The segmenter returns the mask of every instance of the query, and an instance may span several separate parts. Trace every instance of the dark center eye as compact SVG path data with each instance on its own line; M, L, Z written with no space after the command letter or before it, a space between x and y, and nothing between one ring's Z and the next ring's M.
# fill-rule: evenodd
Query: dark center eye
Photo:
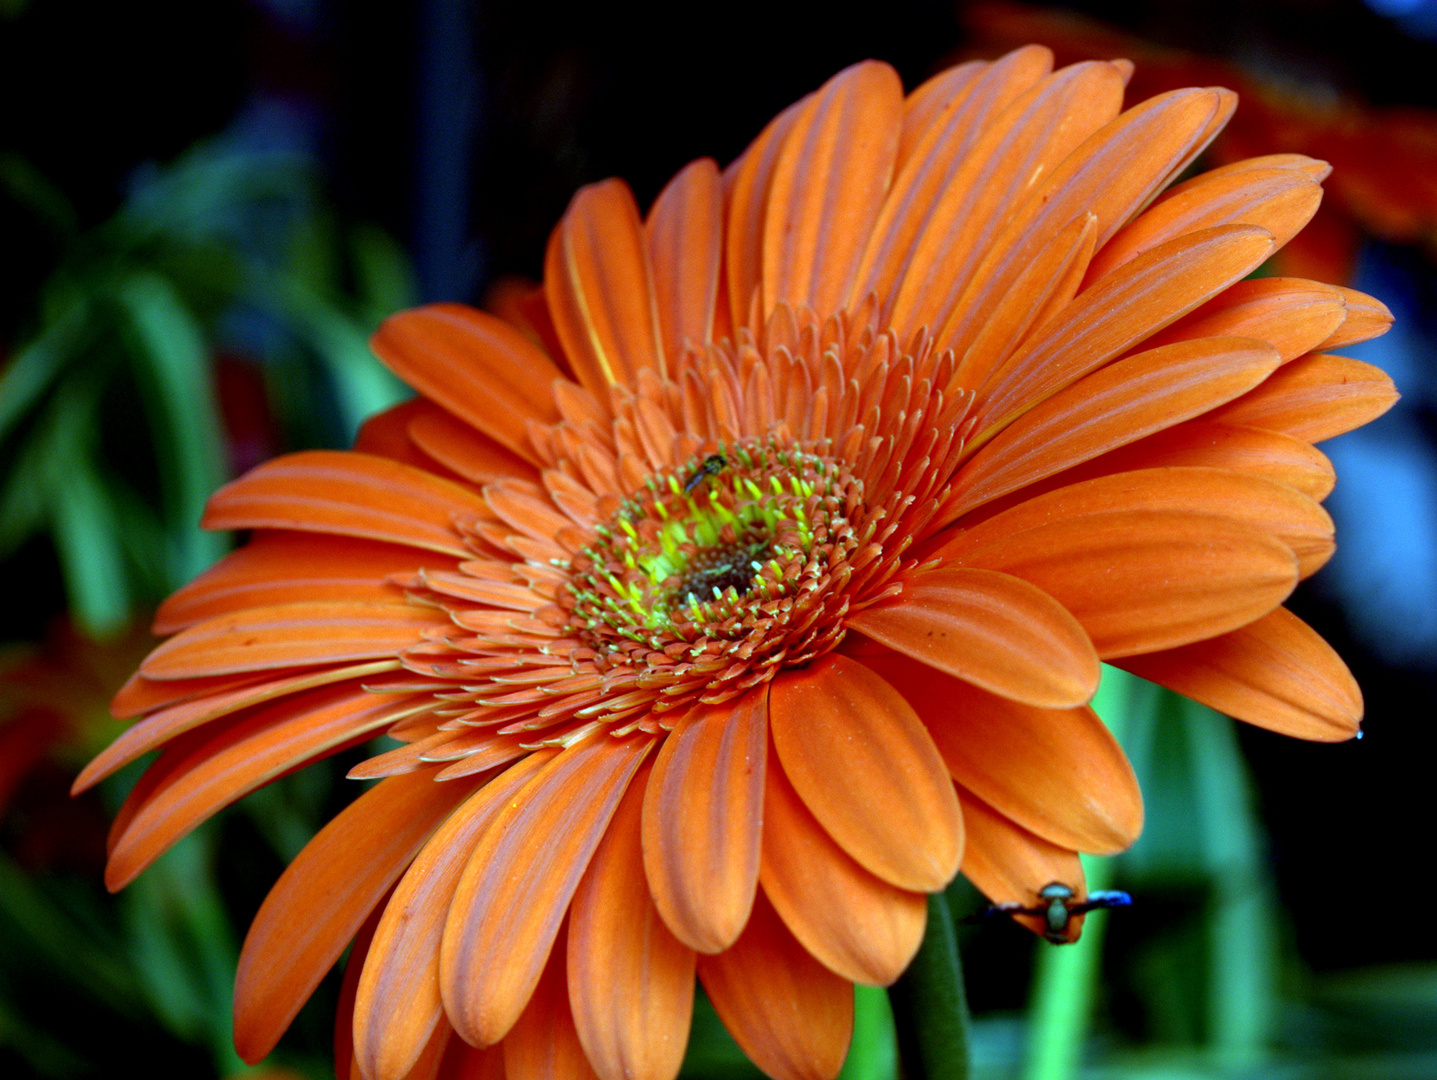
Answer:
M672 593L679 603L704 602L713 599L715 589L721 594L732 588L736 594L741 596L747 593L759 569L773 555L767 542L726 545L705 549L695 555Z

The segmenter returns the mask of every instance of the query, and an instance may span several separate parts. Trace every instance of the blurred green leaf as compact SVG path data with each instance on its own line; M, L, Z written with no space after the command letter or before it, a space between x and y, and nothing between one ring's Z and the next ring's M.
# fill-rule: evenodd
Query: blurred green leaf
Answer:
M34 408L59 375L82 347L88 336L89 304L80 301L45 327L36 339L17 352L6 368L0 374L0 442L7 438L22 418Z
M888 994L884 988L855 985L855 1008L853 1034L847 1058L838 1080L897 1080L898 1074L897 1038L892 1008Z
M413 305L417 302L418 290L407 256L397 242L384 231L373 226L359 225L350 232L350 241L357 297L362 319L371 332L388 315Z
M0 157L0 186L17 202L26 208L50 230L62 244L70 242L79 233L79 223L73 205L60 189L55 186L25 157L12 153L2 153Z

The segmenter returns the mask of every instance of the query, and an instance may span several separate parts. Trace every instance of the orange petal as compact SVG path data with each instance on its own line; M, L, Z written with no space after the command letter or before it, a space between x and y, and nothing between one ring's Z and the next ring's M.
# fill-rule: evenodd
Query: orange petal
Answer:
M1343 741L1358 735L1363 709L1362 695L1345 663L1317 633L1288 611L1280 607L1255 622L1224 635L1171 650L1126 658L1118 663L1123 668L1238 719L1291 736L1327 742Z
M733 947L717 955L699 957L698 975L721 1020L748 1057L773 1080L832 1080L842 1068L853 1029L853 985L814 960L788 931L764 896L758 897L746 930Z
M463 478L479 485L502 479L517 477L532 481L536 478L534 467L526 460L450 413L437 408L416 415L409 421L408 436L427 456Z
M1075 479L1152 467L1211 467L1246 472L1287 485L1321 502L1333 489L1336 475L1328 458L1308 443L1281 433L1217 423L1201 417L1158 432L1101 456L1061 476Z
M902 86L896 73L889 65L867 60L834 76L818 92L814 108L805 110L787 133L771 179L764 225L763 256L764 316L780 301L826 313L839 310L852 285L858 263L892 177L902 119Z
M291 529L387 541L465 558L470 555L452 524L456 520L493 519L479 494L409 465L352 452L318 450L300 452L267 462L217 491L208 503L202 525L209 529Z
M644 863L655 904L671 931L690 948L710 954L731 946L747 921L756 888L760 854L768 723L768 683L763 683L736 701L694 708L679 720L659 752L644 801L643 828Z
M1033 141L1045 147L1062 134L1048 122L1057 99L1063 99L1071 76L1055 81L1046 77L1051 69L1051 52L1032 46L998 59L948 102L932 106L927 129L920 137L912 133L915 101L949 74L940 75L908 98L899 155L903 161L867 245L854 297L876 291L887 319L897 302L905 313L899 320L900 338L942 298L923 296L923 285L941 281L939 293L950 293L960 282L933 276L943 254L976 262L976 255L962 247L964 209L980 198L984 179L1008 159L1020 159ZM1012 132L1023 127L1020 117L1034 115L1038 124L1020 133L1016 150L1009 148ZM898 285L906 279L908 266L913 268L907 295L901 295ZM1025 104L1015 112L1009 108L1020 99Z
M173 679L394 657L401 651L422 641L423 631L450 624L442 610L400 602L330 602L284 604L229 613L193 625L158 646L140 666L146 678Z
M995 68L1019 54L1037 54L1042 57L1030 79L1016 86L1007 99L1014 97L1051 70L1052 52L1040 46L1027 46L992 62L972 61L948 68L931 77L908 93L904 103L904 117L895 169L901 173L915 156L922 155L942 133L959 109L965 109L981 83ZM989 110L980 109L966 122L971 126Z
M987 439L989 430L1009 424L1012 419L1133 347L1250 272L1270 254L1273 240L1265 230L1249 226L1224 226L1188 234L1145 253L1079 295L1038 330L989 380L979 397L977 426L979 442Z
M1026 907L1040 904L1039 891L1048 884L1058 882L1069 885L1079 898L1086 898L1085 875L1077 853L1055 845L1023 829L965 790L960 792L965 822L970 837L961 872L993 903L1018 903ZM1038 916L1018 916L1014 919L1036 933L1045 933L1044 921ZM1069 940L1076 940L1080 933L1083 915L1069 920Z
M435 1080L506 1080L503 1044L485 1048L472 1047L459 1038L450 1038Z
M248 929L236 977L234 1039L241 1057L252 1063L267 1055L334 962L434 829L466 793L463 787L435 784L430 773L386 779L363 794L314 836L279 878Z
M1141 793L1126 755L1091 708L1039 709L958 682L902 657L888 658L868 658L866 662L902 691L927 727L952 777L1012 820L1061 847L1108 854L1128 848L1140 833L1143 819Z
M1333 521L1317 502L1286 485L1246 473L1221 469L1170 467L1109 474L1039 494L962 532L939 551L950 558L1050 522L1116 511L1171 510L1212 515L1245 522L1285 542L1298 558L1303 577L1321 567L1333 550Z
M1288 546L1250 525L1223 517L1178 511L1153 510L1105 513L1054 522L1002 539L954 560L962 564L1002 570L1033 582L1064 605L1083 625L1103 659L1155 651L1226 633L1266 615L1285 599L1297 582L1297 563Z
M1313 216L1322 198L1321 184L1311 173L1300 167L1236 168L1214 169L1167 191L1161 199L1117 233L1093 260L1087 281L1089 285L1147 250L1184 234L1219 225L1236 224L1261 226L1273 234L1276 247L1284 246Z
M390 575L414 572L427 564L431 569L446 569L455 565L449 557L422 554L412 548L338 536L319 539L309 534L262 532L166 599L155 616L154 633L166 636L199 621L237 610L299 601L346 600L401 600L402 590L385 582Z
M354 1061L352 1031L352 1015L359 974L385 901L383 898L361 925L354 937L345 965L336 1012L333 1039L335 1077L356 1080L360 1075Z
M673 361L685 339L697 345L711 340L720 277L722 250L722 184L717 166L711 158L691 162L671 180L655 201L645 225L645 241L653 273L655 294L665 354Z
M788 777L810 811L840 846L864 868L899 888L927 892L943 888L955 873L964 848L961 819L950 779L928 732L900 693L861 662L832 653L804 668L787 671L774 681L770 694L770 723L776 750Z
M640 370L664 372L661 336L642 224L631 190L621 180L611 179L579 189L557 229L545 260L544 289L558 336L581 384L603 401L609 398L608 386L617 383L634 387Z
M346 680L361 680L400 668L400 662L396 660L348 666L250 683L237 689L179 703L151 714L125 731L83 769L74 783L73 792L79 793L152 750L187 732L212 721L258 704L319 686Z
M596 1075L580 1043L570 1009L565 975L564 950L562 940L547 961L522 1013L503 1042L504 1076L522 1080L532 1077L559 1080L598 1080Z
M538 463L525 431L526 422L554 423L559 417L549 385L563 375L548 357L518 330L494 316L459 304L441 303L401 312L386 319L370 341L374 351L390 368L416 390L528 461Z
M687 1045L694 993L695 953L671 934L650 897L643 862L641 818L648 777L641 771L625 794L575 894L571 908L567 952L569 996L580 1041L590 1062L603 1080L671 1080L677 1074Z
M1259 339L1275 346L1284 364L1312 350L1342 324L1347 310L1341 291L1335 287L1299 279L1267 278L1242 280L1145 343L1144 348L1204 337L1246 337Z
M443 933L440 983L446 1012L458 1032L472 1045L489 1045L503 1038L518 1018L537 983L577 884L628 782L653 743L643 736L619 741L601 733L562 752L509 802L476 847L457 889Z
M912 960L923 937L927 910L924 894L898 889L866 871L838 846L808 810L776 762L768 769L764 810L761 882L768 898L803 947L828 968L845 979L870 985L892 984Z
M1388 411L1399 396L1389 376L1379 368L1352 359L1328 354L1311 354L1284 366L1255 389L1213 413L1210 418L1227 424L1244 425L1282 432L1313 444L1362 426Z
M1081 626L1059 603L1029 583L1004 574L954 567L943 567L914 574L903 583L903 592L893 601L863 610L847 619L845 624L920 662L996 693L1038 706L1061 707L1085 703L1097 688L1100 671L1099 659Z
M921 216L923 229L898 253L904 260L873 284L891 295L891 321L903 341L923 324L936 330L937 348L953 347L960 357L977 327L970 321L976 312L965 302L970 288L982 287L981 268L989 264L989 248L996 235L1004 231L1016 206L1024 204L1035 180L1050 173L1076 146L1118 114L1122 99L1122 81L1111 64L1090 62L1063 69L1039 81L986 123L978 139L951 163L954 175L927 200L904 210ZM1061 222L1058 232L1075 218L1087 219L1080 212Z
M432 413L443 413L442 409L425 398L417 397L400 403L372 416L361 424L351 448L356 452L386 458L428 471L434 472L434 461L413 443L409 435L409 426L416 417Z
M938 528L988 502L1181 421L1208 412L1259 384L1279 363L1276 350L1256 340L1219 338L1180 343L1137 354L1094 372L1020 417L960 469L949 498L929 529Z
M123 887L173 844L217 811L289 771L375 735L415 701L413 697L376 694L351 686L313 691L303 697L284 700L211 732L203 729L170 744L145 775L154 774L153 784L137 785L115 822L115 840L106 871L106 884L113 892Z
M508 802L555 753L552 749L535 752L469 796L428 840L398 884L377 927L358 987L353 1019L355 1053L364 1075L372 1080L400 1080L410 1072L444 1015L439 985L439 957L442 934L453 894L478 840ZM432 769L427 771L432 786L448 788L434 782ZM460 785L458 795L473 788Z
M1346 319L1331 337L1312 348L1327 350L1341 347L1381 336L1389 330L1394 320L1391 310L1378 299L1348 287L1336 286L1343 295L1347 308Z

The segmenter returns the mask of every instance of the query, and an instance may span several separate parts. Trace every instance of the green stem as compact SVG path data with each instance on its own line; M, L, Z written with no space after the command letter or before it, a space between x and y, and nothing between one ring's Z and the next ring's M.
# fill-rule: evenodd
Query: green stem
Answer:
M889 992L892 1001L902 1073L906 1080L966 1080L970 1073L969 1034L970 1021L953 919L944 893L929 895L927 925L924 941L909 968Z

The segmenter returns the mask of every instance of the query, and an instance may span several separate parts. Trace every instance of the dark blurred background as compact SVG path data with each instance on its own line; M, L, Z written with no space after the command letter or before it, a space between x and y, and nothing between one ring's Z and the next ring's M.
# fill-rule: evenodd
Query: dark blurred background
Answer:
M1365 739L1329 747L1239 728L1234 780L1223 797L1253 808L1242 875L1259 866L1264 907L1226 909L1223 861L1184 850L1192 805L1158 793L1166 760L1179 793L1202 769L1158 743L1146 782L1157 838L1115 870L1140 903L1110 920L1090 1068L1158 1045L1196 1076L1233 1067L1201 1053L1222 1021L1210 995L1224 912L1258 911L1275 962L1261 978L1282 1001L1242 1069L1284 1068L1283 1076L1437 1075L1437 942L1427 919L1428 790L1437 741L1437 396L1429 345L1437 336L1437 3L1432 0L1192 0L1029 6L919 1L679 5L440 0L384 5L311 0L0 1L0 529L0 641L8 642L1 707L0 1074L89 1076L119 1048L201 1075L240 1069L223 1048L233 949L270 882L312 829L353 795L337 774L289 780L210 830L183 862L113 902L98 889L102 831L125 783L71 804L63 793L77 765L113 734L100 706L146 644L141 627L154 603L224 549L192 528L205 493L227 477L285 449L347 443L362 416L405 395L364 353L363 339L389 310L424 300L482 302L509 277L538 278L546 236L578 185L621 174L645 206L679 167L699 155L729 162L775 113L850 62L873 56L895 64L909 88L958 58L996 55L1030 38L1056 47L1060 61L1127 54L1146 93L1167 77L1236 84L1242 95L1231 152L1304 151L1338 165L1314 240L1285 272L1316 268L1385 299L1399 318L1391 336L1351 352L1391 372L1405 398L1388 417L1324 447L1337 463L1338 557L1291 602L1350 662L1368 698ZM991 1076L1019 1070L1021 1011L1033 990L1034 941L1009 926L966 931L969 982ZM321 1075L335 988L328 984L279 1055L300 1072ZM55 951L95 954L52 968Z

